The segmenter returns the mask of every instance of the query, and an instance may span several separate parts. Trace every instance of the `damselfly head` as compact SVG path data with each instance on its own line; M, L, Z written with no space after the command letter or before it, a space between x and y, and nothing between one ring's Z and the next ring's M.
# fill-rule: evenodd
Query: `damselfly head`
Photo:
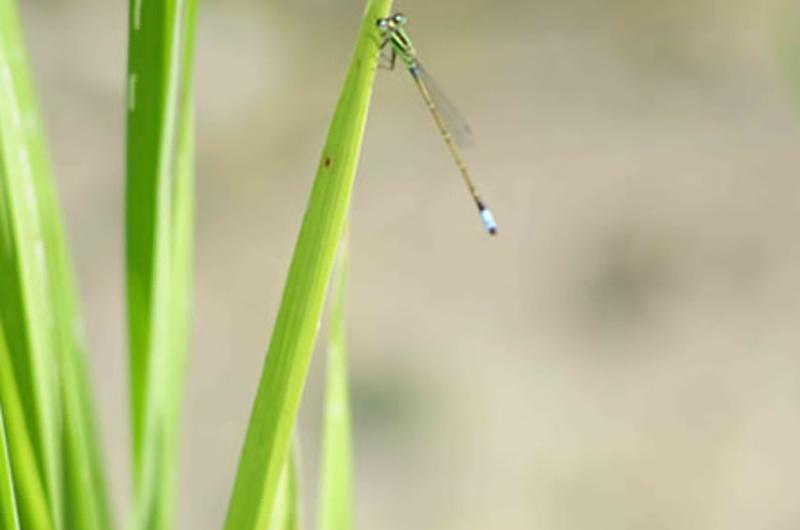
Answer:
M378 28L382 30L382 31L393 30L403 25L407 22L407 17L401 13L396 13L388 17L379 19L377 23Z

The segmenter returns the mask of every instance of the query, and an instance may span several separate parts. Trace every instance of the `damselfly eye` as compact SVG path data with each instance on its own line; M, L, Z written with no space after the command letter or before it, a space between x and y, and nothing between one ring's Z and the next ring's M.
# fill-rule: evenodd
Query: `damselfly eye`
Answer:
M405 24L407 21L407 17L404 15L400 13L396 13L392 18L395 23L399 25Z
M383 30L388 28L388 20L384 18L377 20L377 27Z

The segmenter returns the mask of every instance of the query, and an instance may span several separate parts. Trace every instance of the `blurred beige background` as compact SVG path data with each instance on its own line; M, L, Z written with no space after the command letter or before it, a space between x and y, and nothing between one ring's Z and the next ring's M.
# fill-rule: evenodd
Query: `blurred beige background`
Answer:
M352 204L352 268L349 305L359 529L734 530L788 530L800 527L800 335L799 118L775 58L780 0L542 0L435 2L409 0L396 5L410 17L409 30L427 67L470 120L478 142L465 156L500 224L499 238L486 237L449 156L405 71L379 72ZM202 1L197 49L198 203L194 325L181 460L179 529L220 529L239 449L288 263L327 127L348 62L363 5L361 1L208 1ZM84 302L92 362L117 512L126 513L129 478L122 277L123 102L127 8L121 0L22 0L23 13ZM324 351L318 350L300 416L307 528L313 528Z

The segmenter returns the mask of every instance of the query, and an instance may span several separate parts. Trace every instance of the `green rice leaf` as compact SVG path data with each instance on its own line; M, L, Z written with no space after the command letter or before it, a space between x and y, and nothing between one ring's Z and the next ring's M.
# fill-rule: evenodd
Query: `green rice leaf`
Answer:
M8 451L8 445L6 439L6 431L4 423L4 418L1 404L0 406L0 523L2 523L2 528L10 530L19 530L19 516L17 510L13 479L11 472L10 457Z
M11 456L18 454L13 444L22 428L32 447L36 479L16 474L16 486L35 480L42 480L53 526L88 530L103 530L111 527L101 458L84 359L84 350L74 284L64 239L60 213L32 85L24 51L19 19L13 0L0 0L0 178L0 289L3 293L0 306L9 346L14 353L10 358L20 393L18 397L23 409L18 417L22 422L9 427L9 411L4 409ZM23 526L27 527L28 510L21 509ZM46 524L36 515L34 519L39 528ZM12 470L18 465L12 457Z
M269 526L269 530L300 530L300 499L298 469L297 458L297 444L295 443L291 449L280 478L276 499L271 521Z
M197 0L131 0L129 34L126 207L126 264L128 307L129 353L134 476L134 528L157 530L171 527L174 510L178 429L188 340L193 214L192 67Z
M345 310L348 258L347 253L347 242L345 237L342 242L339 251L337 269L333 282L333 289L329 330L329 339L321 469L320 530L350 530L352 526L352 481L350 407L345 325Z
M360 150L375 71L380 37L376 24L377 19L387 16L391 0L368 0L353 58L330 128L291 263L251 416L225 524L225 530L265 530L271 519L278 486L316 338L327 287L329 283L335 255L341 236Z
M12 530L20 530L19 516L18 512L9 450L8 445L2 399L0 399L0 524L3 529ZM1 324L0 327L0 355L7 357L6 347Z
M37 463L35 449L29 436L25 413L16 381L11 357L3 331L3 326L0 320L0 408L2 408L8 451L14 482L20 524L22 528L32 528L44 530L52 530L53 526L51 513L40 468Z
M13 0L0 0L0 292L0 315L7 331L9 348L16 353L12 358L24 405L28 431L31 435L39 473L44 479L50 510L57 528L62 522L62 501L60 431L61 416L58 395L57 357L53 315L50 310L48 261L45 234L35 180L46 167L33 94L27 67L18 15Z

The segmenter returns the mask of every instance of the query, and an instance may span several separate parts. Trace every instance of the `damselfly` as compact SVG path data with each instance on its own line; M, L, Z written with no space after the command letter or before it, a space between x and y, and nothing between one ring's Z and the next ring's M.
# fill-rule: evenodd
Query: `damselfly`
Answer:
M459 151L458 146L471 143L471 131L454 107L438 88L419 62L416 52L411 41L403 27L408 20L404 15L397 13L388 17L379 19L377 25L383 37L380 47L382 52L389 45L388 68L393 70L398 55L406 66L432 115L441 135L447 146L478 209L482 221L487 231L493 235L497 233L497 226L493 215L479 195Z

